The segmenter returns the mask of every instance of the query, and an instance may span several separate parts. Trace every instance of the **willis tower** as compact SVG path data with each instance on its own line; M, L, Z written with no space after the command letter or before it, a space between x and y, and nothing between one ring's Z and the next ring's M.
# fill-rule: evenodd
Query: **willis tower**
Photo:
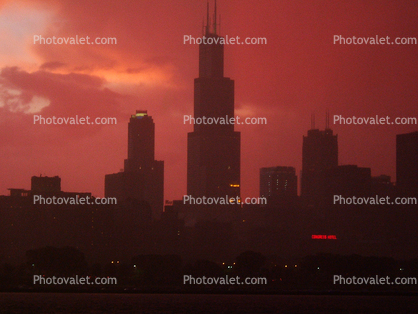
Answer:
M240 132L234 132L234 124L211 123L213 124L194 124L194 131L188 134L187 181L187 194L195 197L233 197L240 196ZM223 38L217 34L216 13L216 2L215 0L214 20L212 28L210 24L208 3L207 24L204 28L206 40L199 45L199 77L194 80L194 118L213 118L219 122L228 120L234 116L234 81L224 76L224 49Z

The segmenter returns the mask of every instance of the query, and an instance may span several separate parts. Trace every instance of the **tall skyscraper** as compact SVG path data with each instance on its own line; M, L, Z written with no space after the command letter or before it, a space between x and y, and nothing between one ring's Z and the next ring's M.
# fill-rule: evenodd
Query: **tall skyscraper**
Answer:
M140 170L143 168L152 168L155 162L154 158L155 144L155 125L151 116L147 116L147 111L142 111L138 110L135 115L131 116L128 126L128 158L126 159L124 164L125 168L125 172Z
M324 131L320 131L319 129L315 129L313 121L312 125L312 129L308 131L308 135L303 137L302 160L301 197L310 205L319 204L317 203L324 199L327 173L328 171L338 166L338 140L337 135L333 135L333 131L329 127L329 116L327 112L326 127Z
M418 154L418 131L410 133L402 134L398 134L396 138L396 186L398 191L402 193L415 194L418 190L418 164L417 160Z
M188 134L187 194L196 197L202 196L211 197L223 197L227 195L233 197L240 195L240 133L234 131L234 124L194 124L194 131ZM214 22L211 28L209 20L209 5L207 23L205 30L206 43L199 44L199 77L194 80L194 118L217 118L228 119L234 117L234 81L224 76L224 46L220 41L221 37L217 34L216 13L216 1L215 8ZM213 43L209 44L212 39Z
M269 199L270 200L279 200L297 196L297 178L294 167L270 167L266 168L260 168L260 197L264 197L268 199L268 203L270 203Z
M159 218L163 210L164 186L164 162L160 161L154 160L154 151L155 125L151 116L148 116L147 111L137 111L130 119L128 126L128 157L124 163L124 171L113 174L109 174L105 176L105 197L116 197L119 203L129 199L135 199L141 201L146 201L150 204L154 218Z

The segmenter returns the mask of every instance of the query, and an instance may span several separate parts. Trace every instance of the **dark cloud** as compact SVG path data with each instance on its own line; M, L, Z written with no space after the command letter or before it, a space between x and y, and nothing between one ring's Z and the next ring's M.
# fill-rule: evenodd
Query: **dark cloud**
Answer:
M61 62L53 61L51 62L47 62L43 63L40 67L41 70L54 70L62 67L66 65L65 64Z

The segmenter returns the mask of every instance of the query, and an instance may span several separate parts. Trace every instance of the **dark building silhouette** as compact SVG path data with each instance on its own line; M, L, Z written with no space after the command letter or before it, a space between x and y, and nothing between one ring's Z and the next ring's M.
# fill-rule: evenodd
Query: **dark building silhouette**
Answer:
M327 171L338 166L338 138L329 127L328 114L327 115L327 123L324 131L320 131L319 129L315 129L313 124L311 130L308 130L308 135L303 137L302 166L301 191L301 196L308 205L314 205L319 203L324 197Z
M31 190L19 189L10 189L10 196L14 196L18 198L23 198L27 196L31 198L35 195L50 197L54 196L57 197L87 197L91 198L92 196L90 192L65 192L61 190L61 178L58 176L51 177L45 176L31 176ZM32 202L32 199L29 200Z
M153 229L152 212L149 202L133 199L121 201L108 200L107 204L96 202L96 198L88 192L66 192L56 188L61 181L59 176L53 177L32 177L32 190L18 189L10 189L10 195L6 196L0 195L0 260L20 262L26 250L48 246L54 246L58 247L71 246L77 247L85 253L87 257L93 261L108 262L112 259L128 260L138 252L150 253L156 242L152 235ZM52 182L56 189L51 189ZM39 201L35 196L42 196ZM161 233L165 230L159 229Z
M328 199L332 201L333 195L341 195L345 197L360 196L369 196L371 193L372 180L370 168L359 167L356 165L341 165L327 170L325 174L326 181L324 186Z
M418 191L418 164L417 160L418 154L418 131L410 133L402 134L398 134L396 137L396 182L397 190L401 193L412 194L416 194Z
M26 250L49 245L56 246L78 246L86 250L92 251L97 238L102 236L97 224L99 212L98 208L108 208L108 205L94 205L94 197L88 192L65 192L60 189L61 178L57 176L52 177L35 176L31 177L31 190L10 188L10 196L0 196L0 240L0 255L11 261L17 261L23 256ZM72 198L73 203L61 201L58 198ZM82 203L77 203L80 198L84 199Z
M152 117L147 115L147 111L137 111L136 114L131 116L128 126L128 157L125 161L124 166L125 171L113 174L109 174L105 176L105 197L116 197L120 203L129 199L135 199L139 201L145 201L149 203L152 209L153 217L158 219L163 209L164 187L164 162L155 160L154 157L154 150L155 126Z
M269 204L271 200L278 200L291 197L297 197L297 178L294 167L282 167L268 167L260 169L260 197L266 197Z
M387 175L381 175L379 176L375 176L371 178L371 190L372 190L371 194L374 195L386 196L390 196L394 194L394 185L392 181L391 183L391 177Z
M227 195L233 197L240 195L240 133L234 131L234 124L222 124L218 123L206 124L198 124L194 123L194 132L188 133L187 193L195 197L203 196L210 197L223 197ZM228 119L234 117L234 81L224 76L224 45L219 42L210 44L199 44L199 77L194 80L194 119L215 118ZM223 38L217 34L216 26L216 4L215 7L215 19L212 29L208 20L205 29L205 39L219 40Z
M130 121L128 124L128 158L126 159L124 164L126 172L141 170L143 168L152 168L156 162L154 157L155 145L155 125L151 116L147 116L147 111L136 111L136 114L131 116Z
M53 177L32 176L31 181L31 191L35 193L38 192L47 192L56 193L61 191L61 178L57 176Z

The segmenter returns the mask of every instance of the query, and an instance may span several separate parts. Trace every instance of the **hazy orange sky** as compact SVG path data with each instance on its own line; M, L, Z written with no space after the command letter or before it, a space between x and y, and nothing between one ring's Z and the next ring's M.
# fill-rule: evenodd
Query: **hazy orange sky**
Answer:
M0 1L0 179L0 194L8 194L7 188L30 188L30 177L34 175L61 176L63 191L89 191L98 196L104 196L104 175L120 171L127 154L127 125L129 118L137 109L148 110L156 125L156 159L165 161L165 199L179 199L186 193L187 133L192 131L192 125L183 125L183 115L193 115L193 80L198 74L198 45L183 44L183 35L201 36L202 21L206 13L206 0L120 1L15 1ZM235 79L235 113L242 117L267 117L268 125L240 125L235 128L241 132L241 189L243 197L259 195L259 168L270 166L296 166L298 176L301 168L302 138L310 127L311 112L316 114L317 127L324 128L326 107L331 115L364 116L417 117L418 81L417 60L418 45L333 45L333 36L355 37L418 37L418 1L336 1L218 0L218 11L221 15L221 36L265 37L268 45L229 45L225 47L225 76ZM418 130L417 125L378 125L372 126L334 125L330 126L339 136L339 164L356 164L363 167L371 167L373 175L388 174L395 180L395 135ZM119 124L98 126L33 124L34 113L44 117L61 116L117 117ZM33 43L34 35L63 37L84 36L117 38L117 45L42 45Z

